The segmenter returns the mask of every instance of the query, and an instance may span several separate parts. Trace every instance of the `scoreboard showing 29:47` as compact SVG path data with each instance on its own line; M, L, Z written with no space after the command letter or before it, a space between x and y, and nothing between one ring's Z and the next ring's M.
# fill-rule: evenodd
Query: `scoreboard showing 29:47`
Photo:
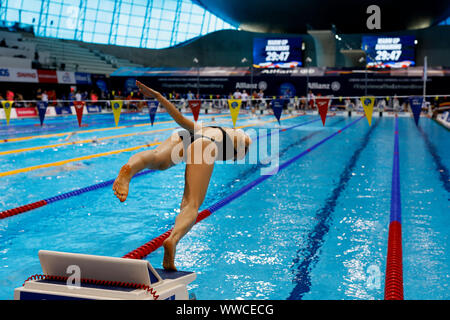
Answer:
M254 38L253 45L253 64L255 68L293 68L302 65L302 38L298 37L291 37L289 38Z
M415 65L415 45L416 41L414 36L383 37L373 36L364 36L362 39L362 45L363 49L366 53L367 67L372 68L403 68Z

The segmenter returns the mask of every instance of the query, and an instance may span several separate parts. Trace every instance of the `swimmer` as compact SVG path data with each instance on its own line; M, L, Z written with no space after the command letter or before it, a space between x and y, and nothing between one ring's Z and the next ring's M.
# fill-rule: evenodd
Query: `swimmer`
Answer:
M35 175L37 177L46 177L57 174L67 172L74 171L85 168L86 166L85 164L81 163L76 163L72 164L67 164L63 166L56 168L56 169L44 171Z
M63 140L67 141L71 139L75 134L76 136L76 132L72 132L68 134L68 136Z
M175 258L176 246L181 239L194 225L198 214L198 210L204 200L216 160L222 161L243 159L247 152L252 141L249 136L239 129L214 126L204 128L183 116L172 103L167 100L158 92L146 86L140 82L135 81L143 96L156 98L178 125L184 129L173 134L159 145L156 149L140 152L132 156L121 169L113 185L114 193L121 202L125 201L128 195L130 181L135 174L146 168L154 170L166 170L178 163L183 159L186 163L184 193L182 198L180 212L176 218L174 227L170 235L163 243L164 250L163 267L169 270L177 270L175 266ZM201 149L200 158L198 156Z

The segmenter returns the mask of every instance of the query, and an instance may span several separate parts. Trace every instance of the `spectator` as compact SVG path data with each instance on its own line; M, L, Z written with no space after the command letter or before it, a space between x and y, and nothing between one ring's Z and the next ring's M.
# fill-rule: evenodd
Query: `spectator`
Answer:
M258 93L258 95L259 99L263 99L264 97L264 93L262 89L260 89Z
M194 98L194 94L189 90L187 95L187 99L189 100L193 100Z
M314 109L315 103L315 96L312 92L311 89L308 94L308 105L310 109Z
M247 90L243 90L242 94L241 95L242 103L242 107L244 107L244 109L247 105L248 95L246 91Z
M7 90L6 93L6 99L11 101L14 100L14 92L10 91L12 90Z
M302 110L306 110L306 100L305 96L302 96L300 100L300 109Z
M90 95L90 99L93 104L97 103L98 99L98 95L92 90Z
M42 92L41 88L38 88L36 92L36 96L35 99L37 100L41 100L42 98Z
M0 43L0 47L7 47L7 45L4 37Z
M393 99L393 107L394 111L400 111L401 108L399 100L396 95L395 95Z
M25 107L24 99L22 95L23 94L17 93L16 94L15 107L17 108L21 107Z
M233 94L234 99L239 99L241 98L241 94L239 90L237 89Z
M57 97L56 92L55 90L51 90L47 92L48 98L48 100L53 102L53 105L57 105L56 104Z
M41 100L45 102L48 102L49 98L48 100L48 95L46 91L44 91L41 96Z

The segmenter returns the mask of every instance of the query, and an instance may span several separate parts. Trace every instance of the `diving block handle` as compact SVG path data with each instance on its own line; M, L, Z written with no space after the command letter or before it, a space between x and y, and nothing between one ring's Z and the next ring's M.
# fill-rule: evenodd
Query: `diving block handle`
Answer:
M43 273L47 275L58 276L71 276L67 272L68 267L72 265L80 267L80 279L86 279L126 282L140 284L148 285L148 286L157 284L163 280L147 260L142 260L101 256L61 252L41 250L38 253Z

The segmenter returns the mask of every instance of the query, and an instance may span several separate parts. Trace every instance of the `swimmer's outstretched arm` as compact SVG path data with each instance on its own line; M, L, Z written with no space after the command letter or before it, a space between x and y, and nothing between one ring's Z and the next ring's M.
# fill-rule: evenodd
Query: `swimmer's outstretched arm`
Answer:
M140 82L136 80L136 84L144 96L148 96L156 98L164 107L177 124L183 128L192 132L194 132L195 124L190 120L183 116L174 105L158 92L146 86Z

